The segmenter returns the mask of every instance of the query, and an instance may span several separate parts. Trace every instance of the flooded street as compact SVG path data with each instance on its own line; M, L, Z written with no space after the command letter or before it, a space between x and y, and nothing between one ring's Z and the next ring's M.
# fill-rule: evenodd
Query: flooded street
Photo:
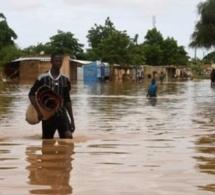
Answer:
M73 140L61 140L57 139L51 140L41 140L41 124L29 125L25 120L25 112L29 103L28 96L30 85L26 84L6 83L0 83L0 194L4 195L51 194L97 195L215 195L215 112L214 103L215 89L210 88L210 80L195 81L158 83L158 98L150 100L146 96L148 83L125 82L119 83L112 82L92 84L73 83L71 94L76 125L76 129Z

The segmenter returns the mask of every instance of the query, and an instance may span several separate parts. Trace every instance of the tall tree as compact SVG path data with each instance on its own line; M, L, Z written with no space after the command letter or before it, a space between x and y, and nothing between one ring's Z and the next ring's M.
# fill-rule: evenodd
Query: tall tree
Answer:
M155 28L154 28L150 30L149 29L145 36L145 41L143 43L145 52L146 60L146 64L151 65L160 65L162 61L162 51L161 46L163 43L163 38L161 33Z
M162 61L162 51L160 45L156 45L144 44L143 47L144 45L144 50L146 58L145 62L146 62L147 65L158 66L156 65L161 65Z
M197 21L193 34L191 36L191 40L190 47L195 48L201 48L201 47L209 49L215 46L215 4L215 0L207 0L203 2L200 2L197 6L197 11L200 17L199 21Z
M2 69L3 65L13 60L21 55L21 51L17 46L14 41L17 37L16 33L8 26L6 18L1 12L0 14L0 70Z
M154 28L150 30L148 30L148 31L146 35L145 34L145 39L144 44L153 45L161 45L163 42L163 37L161 33L155 28Z
M72 56L70 57L74 57L78 58L83 52L83 49L82 49L84 45L79 43L78 41L71 32L64 32L60 30L58 30L58 34L54 35L55 36L50 37L50 42L49 42L45 44L47 48L47 52L50 53L54 51L52 50L60 50L65 54Z
M129 38L126 33L116 31L109 36L104 39L103 40L100 44L99 43L96 49L95 47L95 51L97 54L97 58L110 63L117 63L124 64L128 63L128 51L126 48L129 44L130 39Z
M48 52L46 51L50 50L46 44L39 43L35 46L32 45L28 47L23 49L23 53L29 55L34 55L43 54L41 53L47 54Z
M178 46L176 58L176 65L188 65L190 57L189 57L187 52L185 51L184 46Z
M187 65L189 58L187 55L187 52L185 51L183 46L178 46L177 41L172 37L166 37L168 38L164 40L162 46L162 64L167 65Z
M178 49L177 42L172 38L168 37L167 39L163 41L162 46L162 64L168 65L172 65L176 63L178 63L174 61L178 58L176 58Z
M145 37L145 41L143 42L145 55L146 57L146 64L153 65L186 65L188 62L188 58L187 53L182 46L178 46L177 41L173 38L167 37L167 39L163 39L162 35L156 28L152 28L154 29L148 31Z
M108 37L114 32L116 32L116 30L113 23L111 21L109 17L108 17L105 22L104 26L95 24L94 27L91 28L88 32L87 39L88 37L88 42L91 48L96 48L104 39Z
M143 54L143 50L137 44L138 35L136 35L133 39L128 36L126 31L120 31L115 28L109 17L108 17L105 22L104 26L95 24L88 32L87 39L88 37L88 42L91 47L91 48L87 50L88 55L90 60L100 60L105 61L110 63L114 63L126 65L131 64L133 65L138 64L143 64L144 60Z
M13 45L8 45L10 46L6 46L0 49L0 70L2 70L3 66L4 65L14 60L22 55L22 52L17 46Z
M142 44L138 44L138 40L139 36L140 35L136 34L133 39L129 39L131 40L128 48L130 57L130 63L137 66L144 65L145 63L145 59L146 61L144 47Z
M204 61L204 63L210 64L211 63L215 63L215 51L209 53L205 56L204 57L202 60Z
M0 13L0 48L10 45L15 45L14 40L17 39L17 36L15 32L8 26L6 18L3 14L4 13Z

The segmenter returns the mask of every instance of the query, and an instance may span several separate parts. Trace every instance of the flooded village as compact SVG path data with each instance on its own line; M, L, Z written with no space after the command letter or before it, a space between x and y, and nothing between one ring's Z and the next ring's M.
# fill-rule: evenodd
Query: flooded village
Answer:
M153 78L160 80L162 76L162 81L167 82L173 80L193 79L193 74L191 66L179 66L169 65L161 66L141 65L137 66L129 65L111 64L99 61L86 61L82 60L72 59L68 56L64 56L63 65L61 70L71 81L75 81L94 82L107 80L114 81L132 81L149 80ZM26 81L35 80L40 73L47 71L50 67L50 57L44 56L36 56L32 57L21 57L5 65L3 71L1 71L1 81L13 80L21 82ZM210 78L210 73L213 68L213 63L208 65L202 65L201 69L204 73L204 78Z
M29 125L25 120L25 112L29 103L28 94L31 84L38 74L47 70L50 66L49 58L45 57L38 58L21 58L8 65L4 82L0 83L1 118L0 123L1 136L0 141L0 194L7 194L57 194L91 195L98 194L107 195L111 194L136 195L188 195L192 194L199 195L211 195L215 193L214 182L214 167L215 163L214 152L214 96L215 90L211 88L209 79L194 79L190 76L190 72L186 68L186 76L182 77L185 72L181 69L171 66L159 67L143 66L138 69L116 65L112 66L98 62L89 62L65 58L63 63L62 72L72 80L72 87L71 96L73 104L76 129L73 140L63 139L41 140L41 124L35 125ZM163 83L158 82L158 97L153 101L145 97L147 88L146 81L150 81L154 77L159 81L161 71L165 75ZM210 72L210 66L206 69Z
M215 85L215 53L214 48L215 0L169 1L156 0L144 1L42 1L4 0L1 4L0 23L0 195L119 195L215 195L215 111L214 107ZM39 110L44 104L48 113ZM39 75L42 80L35 82ZM50 70L47 74L40 74Z

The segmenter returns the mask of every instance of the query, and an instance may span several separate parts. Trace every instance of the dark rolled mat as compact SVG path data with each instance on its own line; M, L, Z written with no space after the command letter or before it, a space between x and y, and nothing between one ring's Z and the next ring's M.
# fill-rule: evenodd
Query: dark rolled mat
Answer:
M43 86L38 89L38 90L35 98L39 108L43 116L42 120L46 120L48 119L56 112L62 107L63 102L61 96L52 90L51 89L51 88L47 86ZM34 106L30 103L26 111L26 121L30 124L36 124L40 122L38 119L38 115L36 110Z

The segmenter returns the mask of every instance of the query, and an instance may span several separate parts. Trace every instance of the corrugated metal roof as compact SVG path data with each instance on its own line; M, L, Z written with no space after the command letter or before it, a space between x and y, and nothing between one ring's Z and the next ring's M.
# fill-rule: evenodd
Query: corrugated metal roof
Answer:
M11 62L27 61L35 60L38 61L50 61L51 58L49 57L23 57L19 58Z
M87 61L83 60L71 59L70 57L70 61L77 62L81 64L88 64L94 62L92 61Z
M25 61L29 61L33 60L36 61L34 60L41 61L50 61L51 59L51 57L21 57L17 59L12 61L13 62ZM93 61L87 61L83 60L71 59L71 58L68 60L75 62L77 62L81 64L88 64L92 62Z

